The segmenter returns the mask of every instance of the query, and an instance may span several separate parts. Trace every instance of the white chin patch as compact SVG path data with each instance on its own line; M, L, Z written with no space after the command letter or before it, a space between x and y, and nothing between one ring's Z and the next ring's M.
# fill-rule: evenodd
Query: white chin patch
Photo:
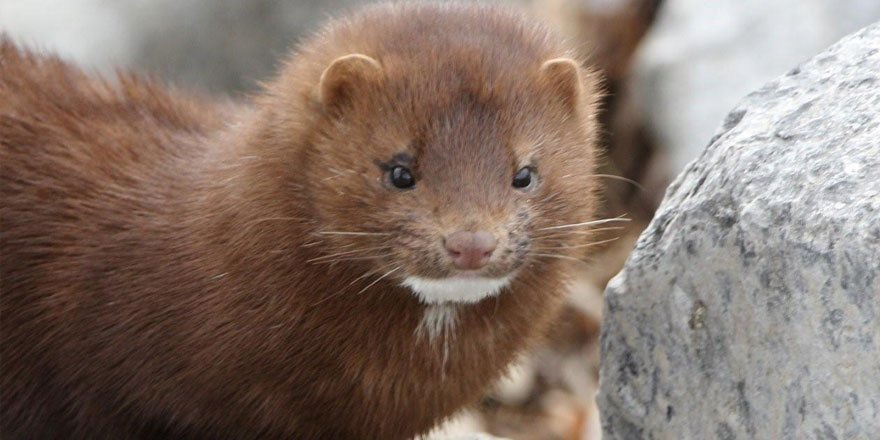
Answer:
M500 278L472 277L457 277L441 279L435 279L412 276L406 278L402 284L412 290L417 297L425 304L464 303L475 303L487 297L496 295L511 282L512 276L508 275Z

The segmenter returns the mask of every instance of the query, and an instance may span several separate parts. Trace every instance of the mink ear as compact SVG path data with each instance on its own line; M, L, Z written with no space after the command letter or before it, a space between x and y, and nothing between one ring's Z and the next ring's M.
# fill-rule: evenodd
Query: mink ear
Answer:
M555 58L544 62L540 68L540 75L543 82L565 102L565 104L572 108L576 107L579 99L583 91L583 81L578 63L574 60L570 58Z
M337 107L344 104L350 100L353 93L357 90L379 82L383 76L383 70L378 61L371 57L361 54L349 54L336 59L323 71L318 88L318 101L327 108Z

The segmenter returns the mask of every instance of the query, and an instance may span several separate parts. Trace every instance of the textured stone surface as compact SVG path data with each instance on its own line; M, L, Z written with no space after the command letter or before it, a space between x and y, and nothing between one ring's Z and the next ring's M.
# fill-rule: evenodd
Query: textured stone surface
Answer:
M656 217L640 239L625 268L607 289L602 344L603 354L599 400L606 440L658 439L880 439L880 23L847 38L790 73L747 97L728 117L707 148L672 185Z
M675 174L700 153L725 115L743 96L827 47L842 37L880 19L880 0L665 0L657 23L648 36L636 62L637 94L649 107L646 113L654 133L669 152L669 166Z

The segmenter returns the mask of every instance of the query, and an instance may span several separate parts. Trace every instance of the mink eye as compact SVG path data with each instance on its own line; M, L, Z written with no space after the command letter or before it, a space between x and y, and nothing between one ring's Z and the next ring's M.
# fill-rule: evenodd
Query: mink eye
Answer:
M534 169L531 167L525 167L518 170L513 179L512 186L518 189L525 189L531 186L534 179L533 180Z
M390 180L393 186L400 189L408 189L413 187L416 182L409 169L401 166L394 166L389 173Z

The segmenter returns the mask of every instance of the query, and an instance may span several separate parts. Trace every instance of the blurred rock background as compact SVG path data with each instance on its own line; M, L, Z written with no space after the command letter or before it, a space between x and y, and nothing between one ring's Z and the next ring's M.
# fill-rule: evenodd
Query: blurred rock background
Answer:
M715 0L710 2L699 0L668 0L636 60L634 83L640 100L645 103L651 129L669 154L667 166L676 173L701 152L724 117L743 96L820 52L841 38L880 19L880 0Z
M509 376L474 409L447 426L446 433L484 431L514 439L599 439L598 413L594 401L598 376L598 341L602 294L608 280L620 269L640 231L648 224L669 180L702 150L723 118L742 96L816 53L848 33L880 19L880 0L519 0L495 0L520 6L549 22L576 42L604 76L609 93L602 118L607 161L601 171L608 196L604 216L626 215L634 220L624 229L609 231L610 244L592 254L572 289L572 300L543 344L522 359ZM56 52L88 69L107 74L122 67L150 73L180 86L241 97L271 75L278 59L327 18L366 1L362 0L0 0L0 30L24 45Z

